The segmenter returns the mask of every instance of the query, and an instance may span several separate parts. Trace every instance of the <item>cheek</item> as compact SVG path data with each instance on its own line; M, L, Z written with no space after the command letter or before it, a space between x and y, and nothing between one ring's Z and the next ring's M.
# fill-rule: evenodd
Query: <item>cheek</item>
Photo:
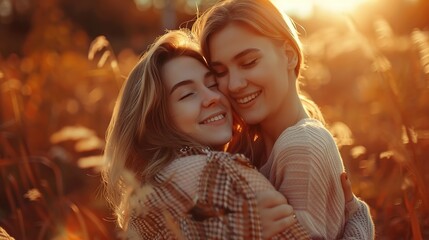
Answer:
M226 79L221 79L223 80L218 80L218 88L220 92L224 95L227 95L229 91L228 90L228 80Z
M175 111L170 111L170 116L169 116L171 120L172 125L173 125L180 130L181 130L181 126L180 123L181 121L179 115L177 115Z
M231 105L228 99L225 94L223 94L220 101L223 106L224 106L226 111L230 112L231 110Z
M182 133L188 134L189 132L189 130L192 125L187 117L186 113L182 114L177 114L173 116L171 116L171 119L173 124L176 128L178 130Z
M172 124L179 130L183 132L184 130L184 126L186 126L187 122L187 118L185 117L189 114L186 113L186 109L182 109L180 106L180 105L171 104L169 107L169 116L171 119Z
M192 129L196 123L197 124L198 124L201 108L200 103L201 102L196 100L194 101L189 101L182 103L177 103L173 105L174 109L172 109L171 113L172 113L171 117L173 122L174 122L179 129L183 130L188 129Z
M266 80L264 79L270 79L270 78L275 70L277 70L273 65L268 62L264 62L266 63L261 63L259 66L254 68L249 71L249 75L251 75L251 78L261 81L260 79Z

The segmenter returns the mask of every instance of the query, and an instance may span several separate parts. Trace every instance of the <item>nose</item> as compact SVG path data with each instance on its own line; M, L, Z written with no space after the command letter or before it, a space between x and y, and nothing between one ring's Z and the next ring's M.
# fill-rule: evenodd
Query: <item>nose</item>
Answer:
M221 94L220 93L209 88L206 88L206 89L203 94L203 99L202 103L203 107L211 107L209 106L214 105L218 104L221 98Z
M248 83L244 76L241 72L237 70L231 69L229 74L228 89L231 92L238 92L242 89L246 87Z

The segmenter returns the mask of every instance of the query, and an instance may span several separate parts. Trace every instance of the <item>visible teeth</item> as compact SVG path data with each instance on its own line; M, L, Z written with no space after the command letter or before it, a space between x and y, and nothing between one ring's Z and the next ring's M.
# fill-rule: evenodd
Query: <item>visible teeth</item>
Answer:
M225 116L222 114L220 114L204 121L203 123L205 124L220 120L224 118Z
M237 102L241 104L245 104L253 100L258 96L259 96L260 93L258 92L256 93L255 93L240 99L236 99Z

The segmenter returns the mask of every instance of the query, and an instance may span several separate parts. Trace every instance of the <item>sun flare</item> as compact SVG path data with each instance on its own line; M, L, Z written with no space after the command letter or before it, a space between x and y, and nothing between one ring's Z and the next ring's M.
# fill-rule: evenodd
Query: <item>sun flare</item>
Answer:
M348 12L354 10L358 6L368 0L325 0L321 1L313 1L315 5L321 8L332 11L337 12Z
M273 3L283 10L290 14L296 15L302 17L310 17L316 7L317 8L336 13L341 13L350 12L356 9L360 5L371 0L286 0L288 1L282 0L272 0Z

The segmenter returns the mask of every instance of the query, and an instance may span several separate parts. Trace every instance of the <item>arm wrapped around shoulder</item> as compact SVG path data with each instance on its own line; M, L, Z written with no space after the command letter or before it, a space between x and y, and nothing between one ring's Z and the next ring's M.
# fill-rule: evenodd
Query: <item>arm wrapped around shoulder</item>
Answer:
M158 178L160 182L152 188L151 193L138 201L142 210L131 218L128 237L136 236L140 239L262 239L262 232L259 211L257 205L255 192L263 188L272 187L265 178L253 168L247 158L241 155L233 155L221 152L209 152L206 156L192 157L187 157L174 162ZM296 223L283 232L276 235L272 239L310 239L309 235L299 223ZM198 169L194 165L199 165Z
M353 199L347 203L346 208L346 212L348 216L348 219L346 223L345 228L344 234L342 240L366 240L375 239L374 228L375 228L369 210L369 206L363 201L353 196Z
M192 235L192 232L202 233L198 237L206 239L262 239L262 232L260 220L256 202L256 196L250 181L254 178L247 178L245 174L243 168L247 168L247 172L251 166L247 159L240 155L230 155L226 153L216 152L209 155L209 160L202 173L199 183L198 194L198 198L194 207L189 213L189 217L182 219L181 226L185 231L185 235ZM271 239L310 239L307 233L300 224L296 223L285 231L275 236Z

